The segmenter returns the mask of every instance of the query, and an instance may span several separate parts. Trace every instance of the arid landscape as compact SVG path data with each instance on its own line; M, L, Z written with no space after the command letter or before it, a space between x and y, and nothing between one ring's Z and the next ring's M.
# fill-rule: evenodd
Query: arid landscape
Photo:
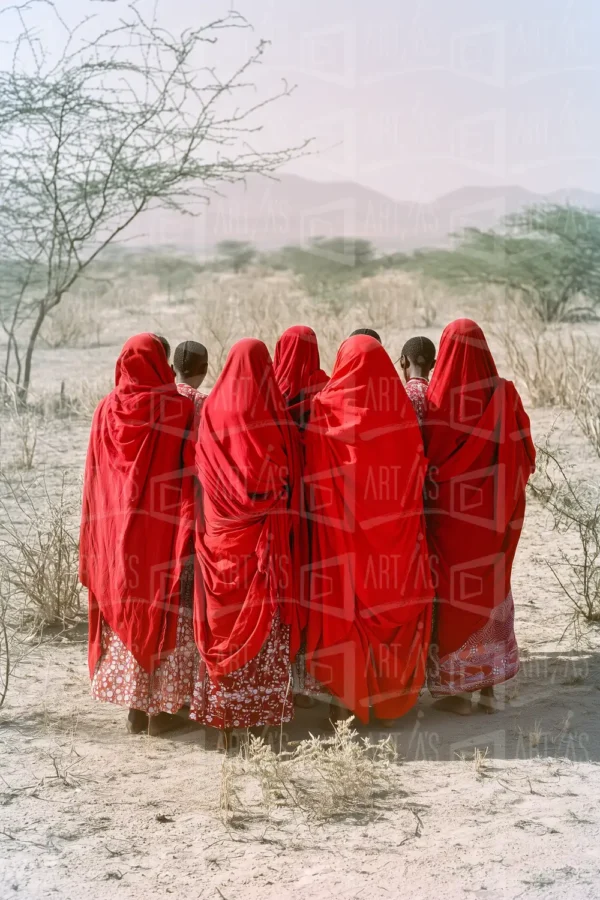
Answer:
M191 336L209 346L212 381L231 342L245 334L264 338L272 350L277 335L290 324L303 322L316 328L326 366L330 367L340 341L356 326L376 327L395 361L406 338L420 332L438 341L445 322L464 313L477 317L486 331L503 375L516 378L531 415L536 445L557 452L570 485L600 483L598 444L581 430L580 404L569 391L559 394L560 369L577 394L582 367L592 364L600 333L597 325L520 326L498 292L462 297L399 272L382 274L346 285L332 296L311 296L294 275L254 267L241 274L201 273L184 290L166 292L155 275L115 278L107 291L85 282L45 326L44 341L36 352L32 391L26 412L6 401L1 418L1 499L6 550L2 550L2 574L13 587L3 591L10 651L10 676L0 724L0 896L70 900L175 896L229 900L366 896L429 898L442 894L454 898L597 898L600 815L600 630L574 611L566 559L581 559L581 531L558 522L545 475L553 459L545 455L531 495L513 583L522 666L518 679L500 689L501 708L492 716L454 717L434 710L425 692L416 710L386 733L356 729L380 748L357 756L342 734L337 750L318 745L278 761L268 748L289 748L312 735L330 736L326 706L300 711L284 734L266 735L267 747L222 754L215 733L193 725L171 737L129 736L125 729L125 711L91 702L86 657L85 597L71 581L72 605L64 622L40 629L46 610L15 589L10 566L23 550L13 535L46 539L57 519L76 539L79 495L91 414L96 401L110 386L113 366L122 342L134 332L149 330L165 334L173 344ZM546 396L530 373L544 374Z

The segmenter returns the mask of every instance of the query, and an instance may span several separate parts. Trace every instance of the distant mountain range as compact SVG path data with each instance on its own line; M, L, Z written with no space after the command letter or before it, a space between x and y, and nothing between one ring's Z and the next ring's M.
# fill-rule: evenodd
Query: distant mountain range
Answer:
M448 234L468 226L487 228L494 226L503 216L535 203L565 203L600 210L600 194L574 188L559 190L547 195L536 194L517 186L492 187L474 186L461 188L426 204L396 201L378 192L352 182L319 182L287 174L274 181L253 175L245 184L224 185L220 196L213 197L209 206L201 210L197 216L187 216L169 211L153 210L138 219L128 234L130 242L138 246L175 246L188 252L208 255L216 243L225 239L249 241L263 249L271 249L290 244L305 244L315 237L347 236L368 238L382 250L410 250L418 247L442 245L448 241Z

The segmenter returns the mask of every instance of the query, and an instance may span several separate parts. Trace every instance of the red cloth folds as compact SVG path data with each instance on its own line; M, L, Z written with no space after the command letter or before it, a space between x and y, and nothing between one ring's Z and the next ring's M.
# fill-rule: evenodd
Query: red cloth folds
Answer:
M192 539L194 494L192 469L185 470L185 447L193 419L193 403L179 394L161 342L152 334L139 334L125 343L116 365L114 390L101 401L94 414L85 471L80 544L80 580L89 590L89 668L92 676L101 654L101 625L103 617L145 671L153 672L162 658L175 648L181 572Z
M416 416L392 362L382 345L371 337L362 335L349 338L340 347L329 384L313 400L310 423L305 433L306 461L305 477L313 535L311 591L306 646L308 671L366 723L371 705L379 718L397 718L414 705L425 678L427 649L430 635L433 594L424 529L423 490L426 467L421 436Z
M437 638L440 659L458 650L489 621L492 612L509 595L512 566L521 531L525 508L525 487L535 465L535 448L530 435L530 423L514 385L498 376L494 361L481 328L472 320L462 319L450 324L443 333L436 364L427 395L428 407L423 428L425 448L430 464L426 494L428 535L433 574L437 597Z
M293 658L300 644L299 599L300 498L301 472L299 439L278 387L267 348L260 340L244 339L233 345L221 374L204 405L196 453L197 470L203 490L204 528L197 536L197 551L203 578L197 580L195 626L197 644L213 681L235 672L258 655L270 633L274 617L278 611L282 622L291 627L290 652Z
M317 337L313 329L307 326L293 326L283 332L275 347L273 366L278 385L294 419L298 419L309 406L310 398L325 386L329 377L321 368Z

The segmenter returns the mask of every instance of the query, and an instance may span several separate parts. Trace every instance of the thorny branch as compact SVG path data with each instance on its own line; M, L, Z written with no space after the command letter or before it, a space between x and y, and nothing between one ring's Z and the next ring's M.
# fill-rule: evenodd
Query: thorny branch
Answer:
M262 40L234 71L221 72L215 45L226 38L228 31L251 28L244 17L233 11L200 27L174 34L143 16L135 4L125 6L125 14L102 17L111 24L100 29L98 16L88 17L73 28L60 16L51 0L31 0L5 8L1 15L13 14L19 27L10 64L0 72L0 323L8 338L3 374L25 400L31 380L33 352L45 319L104 250L125 236L135 220L149 209L164 208L196 216L224 184L242 180L254 173L271 176L281 165L305 151L308 142L281 150L258 150L253 141L263 128L256 118L271 102L289 95L292 90L285 82L275 96L254 98L251 71L261 63L268 44ZM65 36L60 50L49 49L42 33L28 25L28 15L41 7L56 17Z

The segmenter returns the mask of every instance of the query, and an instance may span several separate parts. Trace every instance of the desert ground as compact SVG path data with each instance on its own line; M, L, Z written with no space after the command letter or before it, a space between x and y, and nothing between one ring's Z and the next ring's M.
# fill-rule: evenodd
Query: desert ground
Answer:
M285 800L266 807L255 773L219 751L216 733L193 725L164 739L127 735L124 709L92 702L89 689L84 595L79 622L37 631L21 599L10 596L7 614L12 669L5 703L0 710L0 897L32 900L184 897L188 900L268 900L281 897L316 898L504 898L597 898L600 892L600 626L572 623L573 609L548 565L567 549L577 553L577 534L557 532L547 509L531 497L512 582L522 663L518 679L499 690L500 708L495 714L458 718L434 710L425 692L415 710L385 734L360 727L359 734L376 742L389 736L399 757L382 768L382 781L368 803L333 812ZM358 324L378 327L394 360L409 335L423 332L438 341L444 323L460 313L474 313L472 306L434 297L435 315L401 281L383 280L361 292L350 314L314 304L279 275L214 279L199 286L198 296L168 299L149 284L121 287L118 298L88 298L85 315L95 328L41 344L36 354L30 430L9 407L1 413L2 505L24 533L66 486L71 527L76 531L78 498L93 402L110 384L114 362L123 341L138 330L160 331L174 344L189 336L205 341L213 357L213 379L225 346L243 333L264 337L272 348L278 330L296 321L315 325L329 367L340 339ZM560 447L574 475L600 481L600 459L566 408L530 407L535 443ZM275 741L288 746L313 734L327 734L325 706L298 711L295 721ZM493 304L482 304L479 314L505 376L513 377L503 343L496 337ZM22 460L34 432L37 439L31 469ZM229 321L229 308L243 308L245 321Z

